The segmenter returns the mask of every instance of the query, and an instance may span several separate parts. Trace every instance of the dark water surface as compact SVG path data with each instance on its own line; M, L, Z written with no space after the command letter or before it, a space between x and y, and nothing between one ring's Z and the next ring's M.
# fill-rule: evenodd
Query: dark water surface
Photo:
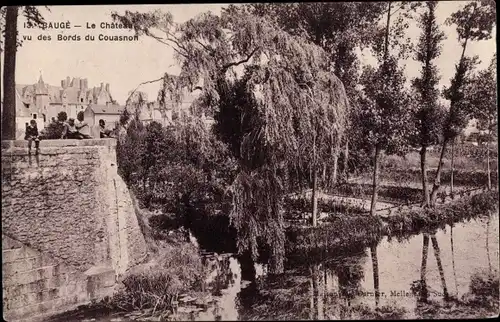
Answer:
M421 317L416 313L417 297L412 294L412 283L424 279L429 289L428 299L437 302L443 301L446 294L460 298L468 292L472 275L481 271L499 273L499 222L498 214L489 218L477 219L440 230L432 234L420 234L403 241L385 238L375 247L367 248L358 254L340 254L326 258L318 264L310 264L299 267L289 267L282 276L275 278L267 275L266 266L256 264L257 278L255 282L242 280L240 262L233 256L216 256L207 261L213 271L206 281L215 289L213 298L217 301L204 311L181 315L177 319L198 321L219 320L331 319L367 318L367 312L377 307L389 306L404 311L404 318L416 318ZM86 321L133 321L122 315L114 315L113 317L85 318ZM352 307L365 307L353 312ZM379 290L379 296L375 296L375 290Z

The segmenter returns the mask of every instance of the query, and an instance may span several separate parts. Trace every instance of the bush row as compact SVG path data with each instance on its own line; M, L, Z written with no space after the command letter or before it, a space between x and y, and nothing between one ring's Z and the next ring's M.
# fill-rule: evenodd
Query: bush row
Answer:
M481 159L485 159L487 156L487 151L486 146L477 146L466 144L457 144L454 148L454 152L455 156L461 156L470 158ZM498 150L494 148L490 148L490 158L498 158ZM435 149L431 151L428 154L438 157L440 156L440 149ZM445 158L451 158L451 149L449 146L445 154Z
M488 176L487 172L479 171L472 171L454 170L454 184L458 186L471 186L478 187L487 185L488 180ZM389 172L381 173L382 180L384 179L402 183L412 183L421 181L421 171L418 169L393 169ZM451 181L451 172L447 170L448 171L442 171L441 176L441 184L449 185ZM493 186L497 185L497 171L491 171L491 181ZM433 169L428 171L429 178L434 178L437 170ZM430 186L433 181L429 181Z

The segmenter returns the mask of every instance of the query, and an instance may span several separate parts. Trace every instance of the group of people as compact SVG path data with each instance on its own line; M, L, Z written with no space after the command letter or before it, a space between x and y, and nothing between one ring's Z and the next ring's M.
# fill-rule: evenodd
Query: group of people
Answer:
M63 124L63 128L61 136L61 139L89 139L93 138L88 134L90 127L88 123L84 121L84 113L80 111L77 115L77 120L70 118L66 121L61 124ZM35 142L35 154L39 154L39 146L41 138L40 134L38 130L36 121L32 119L29 124L27 122L26 127L25 138L28 142L28 150L31 155L32 142ZM99 121L99 133L100 138L108 138L112 137L112 131L106 128L105 120L101 119ZM55 117L51 120L55 123Z

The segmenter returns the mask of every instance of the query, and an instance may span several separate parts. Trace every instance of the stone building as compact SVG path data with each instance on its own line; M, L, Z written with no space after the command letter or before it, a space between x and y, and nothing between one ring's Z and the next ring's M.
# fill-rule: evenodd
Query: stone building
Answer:
M128 103L130 107L138 106L139 102L143 101L142 105L139 108L139 118L143 123L147 124L154 121L158 122L165 126L172 124L172 121L184 114L192 114L192 106L199 96L200 92L201 91L197 90L191 92L186 88L184 88L179 102L174 102L170 96L162 107L158 99L150 101L149 102L147 93L141 91L129 92L130 99Z
M69 76L61 82L60 86L55 86L45 83L41 75L39 76L38 82L32 85L16 84L16 115L17 139L22 138L26 124L32 119L36 119L39 130L42 130L47 123L60 112L63 111L67 113L68 117L76 118L77 113L86 109L89 104L105 105L110 104L115 104L110 92L109 84L101 83L99 87L89 88L87 78L76 78L70 79Z
M123 113L124 107L119 105L113 104L106 104L108 105L89 104L84 111L84 118L91 128L99 125L99 120L101 119L105 121L107 128L112 129L116 126L119 121L121 113Z

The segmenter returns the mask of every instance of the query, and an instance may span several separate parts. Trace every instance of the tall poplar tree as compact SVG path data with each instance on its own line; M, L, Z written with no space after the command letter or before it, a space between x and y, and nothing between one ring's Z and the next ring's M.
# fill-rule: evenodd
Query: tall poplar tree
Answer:
M416 108L413 115L416 128L416 132L412 138L413 145L420 147L420 158L422 181L424 206L430 206L430 195L428 186L427 165L426 157L427 153L427 148L431 145L437 144L442 130L442 120L443 112L439 105L438 100L440 93L438 88L439 80L438 69L434 61L441 54L441 41L445 39L444 33L440 31L437 23L435 14L437 2L429 1L425 3L424 11L420 16L419 21L419 25L422 30L416 50L415 57L421 64L421 75L412 81L413 87L417 95L416 100Z
M361 127L367 144L373 148L373 172L372 197L370 211L371 215L375 215L378 196L380 164L380 158L382 153L390 154L399 152L405 143L406 133L410 119L408 94L404 86L405 78L403 70L398 64L399 60L406 57L409 52L408 39L404 39L404 32L406 25L404 18L409 18L414 5L404 3L385 2L387 9L385 14L386 20L383 26L374 31L375 35L372 44L372 51L378 62L378 67L366 66L363 72L361 79L363 86L363 95L360 101L363 106L359 119L361 123L355 125ZM391 24L391 20L399 10L401 15L396 16L395 24Z
M443 165L443 159L447 148L450 143L452 144L468 123L471 107L466 96L466 90L467 85L471 80L472 72L477 62L477 57L466 57L466 49L469 42L485 40L490 39L493 28L496 22L496 6L494 1L486 0L470 2L461 9L454 13L447 19L446 23L455 25L458 35L458 39L461 44L462 50L455 74L451 80L451 84L443 92L445 98L450 101L450 107L445 120L442 145L439 163L431 194L430 202L432 206L434 205L441 187L441 176Z

